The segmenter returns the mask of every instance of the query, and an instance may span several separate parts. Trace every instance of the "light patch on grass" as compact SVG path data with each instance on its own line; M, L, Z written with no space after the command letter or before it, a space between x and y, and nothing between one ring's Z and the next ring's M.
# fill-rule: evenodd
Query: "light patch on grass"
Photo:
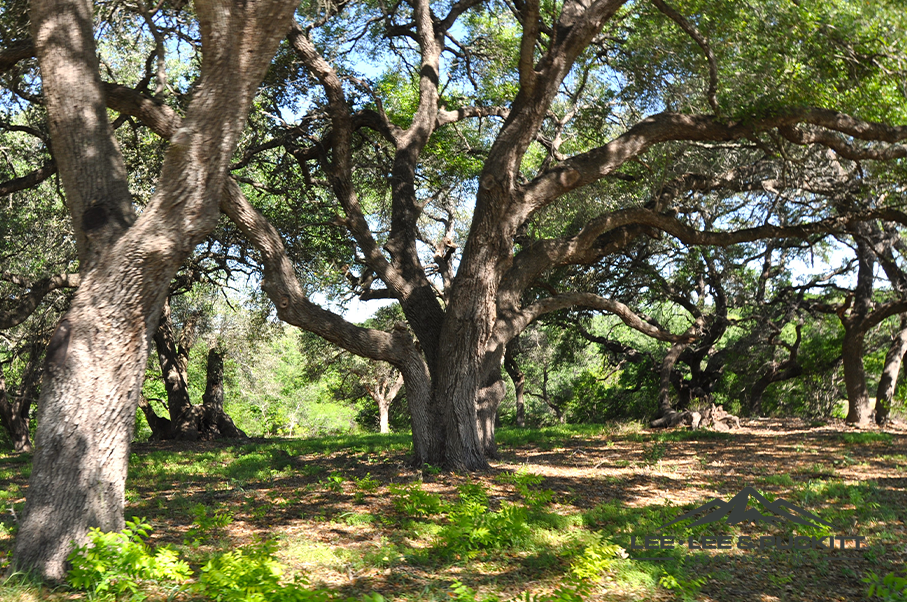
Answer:
M334 546L318 542L314 542L298 535L289 536L282 544L278 552L278 557L283 561L293 565L299 565L305 567L320 567L340 570L349 563L348 553L344 550Z

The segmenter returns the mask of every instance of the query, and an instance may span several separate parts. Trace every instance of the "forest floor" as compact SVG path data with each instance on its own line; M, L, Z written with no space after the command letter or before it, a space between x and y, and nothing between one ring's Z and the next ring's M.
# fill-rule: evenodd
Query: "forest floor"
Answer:
M196 570L214 554L275 540L276 556L291 575L304 574L310 585L358 597L371 592L399 600L451 600L453 582L501 599L553 592L579 565L594 568L588 600L811 601L866 600L866 576L904 570L907 555L907 429L855 430L834 421L810 423L795 419L759 419L729 433L684 430L654 431L634 425L593 425L499 431L500 459L481 474L453 474L407 467L408 435L370 435L231 443L144 443L134 445L127 491L127 516L145 517L153 527L151 545L172 544ZM729 524L727 516L703 526L658 527L716 498L727 501L749 485L771 500L783 499L829 522L833 527L756 523ZM795 535L863 537L859 551L851 539L843 550L716 549L690 551L687 537L729 536L737 544L740 537ZM16 528L12 511L20 512L27 488L28 456L0 456L0 575L8 563ZM40 599L81 600L84 594L10 583L0 587L0 599L21 602ZM682 543L669 550L631 550L631 535L641 544L646 536L669 536ZM592 552L613 541L630 557L602 561ZM195 600L189 591L151 591L151 599ZM488 506L486 513L469 511L469 499ZM749 508L766 510L750 498Z

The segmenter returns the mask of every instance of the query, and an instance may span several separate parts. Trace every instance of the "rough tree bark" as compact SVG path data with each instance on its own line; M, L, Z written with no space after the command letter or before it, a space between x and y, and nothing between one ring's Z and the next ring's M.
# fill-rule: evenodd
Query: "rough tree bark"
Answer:
M82 281L71 306L48 344L44 381L40 397L35 456L23 518L16 543L12 567L52 580L64 579L67 557L73 543L83 543L89 526L111 531L123 528L124 491L130 441L150 344L171 280L181 263L217 223L218 199L229 162L257 86L288 27L296 3L285 0L251 0L240 5L213 0L195 1L202 43L201 75L183 126L172 139L153 198L138 219L133 209L124 162L112 138L93 36L93 5L85 0L36 0L30 4L31 30L41 70L43 90L55 156L77 240Z

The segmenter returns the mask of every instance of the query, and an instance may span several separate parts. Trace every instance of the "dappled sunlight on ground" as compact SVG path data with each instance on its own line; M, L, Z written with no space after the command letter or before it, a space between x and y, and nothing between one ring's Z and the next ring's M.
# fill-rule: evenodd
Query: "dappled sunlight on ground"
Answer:
M674 599L675 592L656 585L662 576L676 571L686 579L705 578L693 599L704 601L771 600L853 600L862 598L866 587L860 580L870 569L883 575L907 559L907 434L901 429L854 431L834 422L820 427L797 420L756 420L729 434L682 430L665 432L619 426L569 427L547 431L502 431L500 457L485 473L471 475L412 469L406 462L409 444L406 436L350 438L349 442L289 440L257 441L250 445L216 443L135 445L127 491L128 515L146 516L154 527L151 542L174 544L195 567L214 550L234 549L273 537L278 540L278 558L295 574L304 574L313 586L326 586L354 596L377 590L390 599L442 600L454 579L482 592L507 596L551 591L558 586L576 554L602 537L627 548L630 534L650 531L666 520L718 497L726 501L747 485L817 513L834 524L836 532L866 535L869 551L863 554L774 552L762 555L741 551L688 553L683 562L617 561L594 589L594 600ZM525 501L509 475L526 472L542 476L538 489L553 492L525 545L475 553L446 555L438 542L447 516L406 516L394 505L395 487L422 481L421 491L453 505L464 484L481 484L488 496L490 513ZM20 510L27 487L23 457L0 456L0 501ZM12 549L13 518L6 514L0 532L0 559ZM746 524L728 532L757 535L763 527ZM30 602L32 592L23 591L19 599Z

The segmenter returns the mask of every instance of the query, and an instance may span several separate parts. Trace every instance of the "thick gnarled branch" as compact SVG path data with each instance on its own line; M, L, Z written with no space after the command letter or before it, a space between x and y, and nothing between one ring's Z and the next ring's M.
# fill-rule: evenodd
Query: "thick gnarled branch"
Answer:
M640 155L653 145L674 140L701 141L729 141L750 137L757 132L778 128L792 136L800 130L791 130L796 124L807 124L863 140L895 144L907 139L907 126L892 126L860 120L849 115L825 109L805 108L748 123L723 123L711 116L662 113L648 117L614 140L607 144L569 158L536 178L522 188L527 204L528 214L548 204L564 194L605 177L631 159ZM801 137L802 143L813 142L830 146L835 141L817 133L811 138ZM890 153L896 156L905 156L901 146L877 153Z
M48 277L35 282L29 280L13 274L3 273L0 278L12 283L30 289L25 293L16 297L12 302L9 309L0 306L0 330L9 329L23 322L33 313L44 298L52 291L63 288L77 288L81 280L79 274L60 274Z

